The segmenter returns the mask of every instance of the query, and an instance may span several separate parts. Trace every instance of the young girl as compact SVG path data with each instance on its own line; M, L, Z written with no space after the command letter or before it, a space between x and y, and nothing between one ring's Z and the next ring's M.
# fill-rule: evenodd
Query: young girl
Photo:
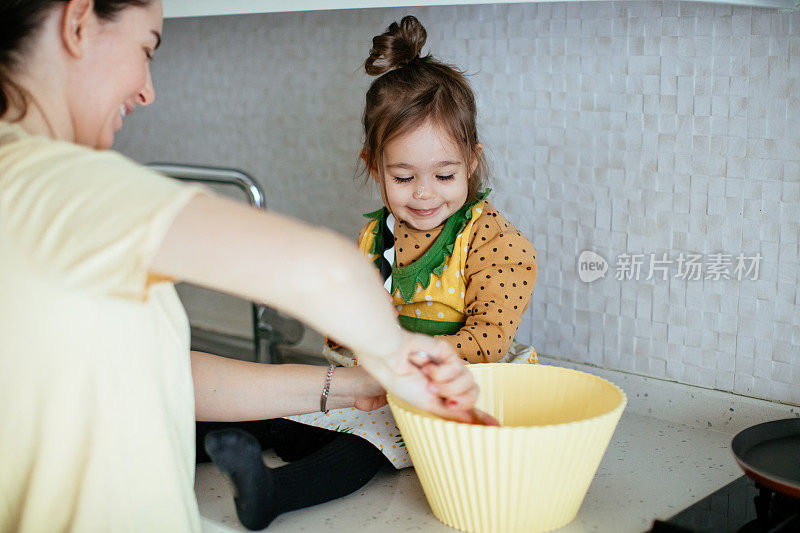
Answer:
M530 299L537 272L533 245L487 201L489 190L481 191L486 168L482 147L477 135L475 97L462 72L420 53L427 34L415 17L407 16L374 39L365 67L367 74L379 76L368 89L363 119L365 138L361 154L366 170L379 186L385 207L364 216L370 219L360 233L359 248L373 260L383 277L404 329L436 336L451 344L468 363L508 361L536 363L535 350L512 341ZM284 428L297 436L284 455L295 455L300 442L310 455L273 471L264 466L260 456L262 444L271 445L241 431L211 433L206 441L207 450L220 469L230 475L237 486L237 511L243 524L254 529L263 528L279 513L340 497L361 487L388 461L398 469L412 465L388 407L367 412L350 409L288 417L305 427L284 421ZM342 347L329 342L326 357L347 367L356 364L356 359ZM337 432L319 432L319 427Z

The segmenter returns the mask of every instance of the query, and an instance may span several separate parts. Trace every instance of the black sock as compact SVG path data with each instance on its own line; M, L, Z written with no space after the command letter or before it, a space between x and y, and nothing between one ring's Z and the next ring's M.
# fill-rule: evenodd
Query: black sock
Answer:
M241 523L250 529L264 529L280 514L322 503L347 495L364 486L388 460L371 443L354 435L340 434L328 445L301 460L275 469L269 469L263 465L257 441L253 438L245 439L238 430L231 437L225 431L208 434L206 444L209 454L221 471L229 475L237 489L236 507Z
M239 429L249 433L256 437L260 445L262 450L268 450L278 446L283 440L276 431L282 430L283 426L280 419L273 419L269 420L264 420L237 422L196 422L196 463L210 462L211 458L206 453L204 446L205 436L212 431L227 429Z
M264 520L267 516L277 516L273 509L275 488L274 478L263 462L261 455L261 445L255 437L241 429L226 429L209 432L205 438L205 449L219 470L228 476L235 488L234 500L238 516L243 525L252 530L267 528L272 519Z

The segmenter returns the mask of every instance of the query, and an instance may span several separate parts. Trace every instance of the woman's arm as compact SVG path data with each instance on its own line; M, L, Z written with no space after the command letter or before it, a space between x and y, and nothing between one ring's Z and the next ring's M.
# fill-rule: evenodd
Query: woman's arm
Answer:
M320 331L347 342L348 346L359 354L365 354L365 365L385 363L399 349L401 336L383 293L372 289L380 284L378 274L349 241L332 231L317 227L271 212L260 211L216 195L201 195L194 198L174 220L151 264L151 272L229 293L249 300L266 303L300 319Z
M197 421L232 421L257 420L318 411L320 407L320 396L323 388L328 367L305 365L267 365L229 359L205 353L193 351L191 355L193 380L195 385L195 411ZM336 368L332 378L327 403L328 409L337 409L355 406L361 407L371 403L377 408L381 403L375 398L384 395L383 388L361 368Z
M150 271L158 275L203 286L276 307L302 320L324 334L341 341L359 355L360 364L388 390L411 403L445 416L467 419L466 411L476 402L477 390L452 348L445 342L403 332L398 326L392 307L387 301L379 275L353 244L336 233L270 212L263 212L216 195L200 195L191 200L174 220L151 263ZM422 349L442 362L439 366L416 362L425 367L424 374L410 359L410 354ZM270 392L269 401L280 401L279 396ZM269 379L268 389L274 390L271 384L281 379ZM438 382L437 387L428 387L431 381Z

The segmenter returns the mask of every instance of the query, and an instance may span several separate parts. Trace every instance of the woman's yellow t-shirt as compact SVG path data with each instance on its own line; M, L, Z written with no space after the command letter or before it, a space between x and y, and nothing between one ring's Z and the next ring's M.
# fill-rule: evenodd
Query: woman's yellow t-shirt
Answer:
M199 515L193 489L194 463L194 399L190 365L188 320L171 284L148 278L147 268L173 218L198 191L158 175L113 152L100 152L27 134L18 126L0 121L0 422L0 531L199 531Z

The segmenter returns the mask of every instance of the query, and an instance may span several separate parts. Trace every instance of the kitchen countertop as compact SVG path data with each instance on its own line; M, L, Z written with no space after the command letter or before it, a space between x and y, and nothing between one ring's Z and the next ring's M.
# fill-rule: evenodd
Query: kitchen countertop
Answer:
M639 532L648 530L655 518L665 519L742 475L730 452L732 435L744 428L761 422L800 415L800 408L670 382L549 359L539 358L545 363L576 368L610 380L626 391L629 401L576 518L558 532L571 533L594 531ZM395 470L387 467L359 491L338 500L282 515L271 524L267 531L277 533L307 531L357 531L388 533L412 531L436 532L455 531L437 521L431 512L413 469ZM246 531L236 517L231 488L226 479L210 464L197 466L195 489L200 508L203 531L207 533ZM283 464L270 451L263 455L268 467Z

